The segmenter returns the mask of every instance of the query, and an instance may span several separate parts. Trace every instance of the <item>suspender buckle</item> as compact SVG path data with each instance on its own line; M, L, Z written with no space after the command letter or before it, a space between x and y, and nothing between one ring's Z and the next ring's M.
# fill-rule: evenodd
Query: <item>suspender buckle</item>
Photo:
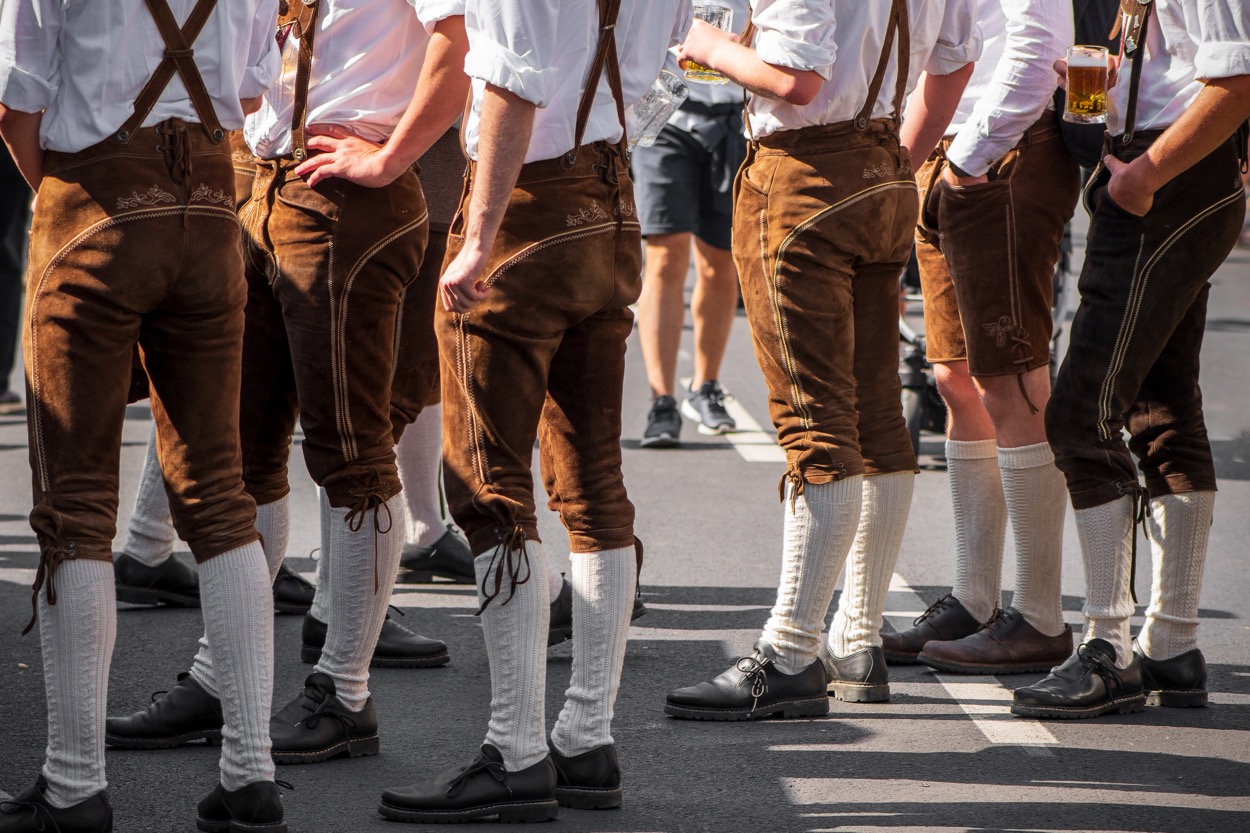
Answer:
M859 116L854 120L854 125L856 129L861 131L866 130L868 123L868 119L863 116Z
M306 151L302 148L295 148L293 151L293 158L298 162L302 162L306 157Z
M131 140L131 135L129 131L123 129L118 131L116 135L116 139L122 144L126 144Z
M561 158L561 166L567 171L571 171L575 165L577 157L577 148L569 151Z

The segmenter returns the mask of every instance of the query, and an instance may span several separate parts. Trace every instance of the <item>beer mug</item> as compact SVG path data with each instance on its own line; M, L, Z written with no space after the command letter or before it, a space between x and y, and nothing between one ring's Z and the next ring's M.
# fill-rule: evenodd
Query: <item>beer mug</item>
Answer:
M1100 46L1078 46L1069 47L1067 54L1067 87L1065 111L1063 117L1065 121L1082 124L1098 124L1107 122L1108 49Z
M733 13L731 9L719 5L707 4L694 4L693 9L693 17L726 32L731 31ZM713 84L727 84L729 79L719 72L687 59L681 62L681 66L685 73L686 80L695 82Z
M651 147L672 115L688 97L689 89L675 74L663 69L648 91L631 109L633 125L630 140L630 146Z

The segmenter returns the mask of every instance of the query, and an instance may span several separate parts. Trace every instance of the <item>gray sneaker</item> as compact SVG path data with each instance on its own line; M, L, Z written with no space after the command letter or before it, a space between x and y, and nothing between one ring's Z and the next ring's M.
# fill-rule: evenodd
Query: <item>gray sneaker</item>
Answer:
M662 395L656 397L648 415L646 428L640 444L642 448L675 448L680 446L681 418L676 401L672 396Z
M716 380L707 380L697 390L691 389L688 398L681 403L681 413L697 423L699 433L707 435L716 435L736 431L736 423L726 410L725 403L729 395Z

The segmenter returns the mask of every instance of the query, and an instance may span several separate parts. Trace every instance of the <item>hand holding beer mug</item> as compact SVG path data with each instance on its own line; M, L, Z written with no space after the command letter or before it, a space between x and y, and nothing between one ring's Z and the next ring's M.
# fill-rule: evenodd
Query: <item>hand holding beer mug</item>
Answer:
M1100 124L1107 122L1107 93L1109 78L1109 68L1108 49L1100 46L1078 46L1069 47L1066 60L1067 65L1066 104L1063 117L1065 121L1082 124Z
M727 33L731 31L733 13L731 9L719 5L707 4L694 4L693 9L693 15L694 19L703 21ZM728 79L721 73L689 59L684 59L679 62L687 81L712 84L728 84Z

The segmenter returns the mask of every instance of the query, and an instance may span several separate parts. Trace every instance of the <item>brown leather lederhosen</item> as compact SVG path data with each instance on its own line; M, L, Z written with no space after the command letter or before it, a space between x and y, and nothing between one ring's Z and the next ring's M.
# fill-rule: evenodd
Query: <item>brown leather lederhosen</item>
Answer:
M770 413L788 458L786 477L800 494L805 483L826 483L849 476L914 470L916 463L900 407L897 342L897 280L908 258L916 211L916 189L909 160L898 141L899 114L906 91L910 35L905 2L893 0L884 45L863 107L850 121L775 132L752 142L735 186L734 252L757 358L770 390ZM871 118L897 39L898 68L893 118Z
M238 434L239 371L245 289L230 156L223 129L193 59L192 45L214 9L214 0L201 0L180 29L164 0L146 0L166 47L165 57L137 97L131 117L115 134L79 152L47 152L32 233L24 336L35 507L30 516L42 552L34 596L46 584L49 604L55 604L55 572L64 559L111 560L118 496L118 461L135 344L151 384L152 411L175 525L199 562L256 540L253 503L243 490ZM180 75L201 121L198 125L170 118L153 127L142 126L175 72Z
M641 241L624 142L581 144L601 73L605 71L623 124L623 103L613 27L621 0L600 0L600 38L578 109L574 148L562 156L523 165L482 278L494 291L468 314L435 313L442 365L446 496L453 519L466 532L475 555L494 549L501 556L492 587L485 588L488 601L500 588L506 571L514 582L525 579L523 539L539 540L530 460L537 437L549 505L562 516L574 552L595 552L634 545L634 509L627 496L621 471L620 430L625 344L634 320L629 309L641 289ZM460 208L449 237L448 262L459 252L477 165L471 164Z
M293 171L308 156L305 139L310 80L320 8L326 0L291 0L279 17L280 40L299 39L289 154L275 159L258 159L251 197L239 210L246 237L245 256L248 284L241 418L245 482L259 505L269 503L289 493L286 462L297 417L304 431L303 453L311 476L326 489L332 507L368 508L400 492L393 447L392 383L405 329L406 294L414 289L427 241L427 216L424 197L415 172L407 171L387 187L369 188L334 177L312 188ZM427 293L425 320L431 320L434 286L422 286Z

